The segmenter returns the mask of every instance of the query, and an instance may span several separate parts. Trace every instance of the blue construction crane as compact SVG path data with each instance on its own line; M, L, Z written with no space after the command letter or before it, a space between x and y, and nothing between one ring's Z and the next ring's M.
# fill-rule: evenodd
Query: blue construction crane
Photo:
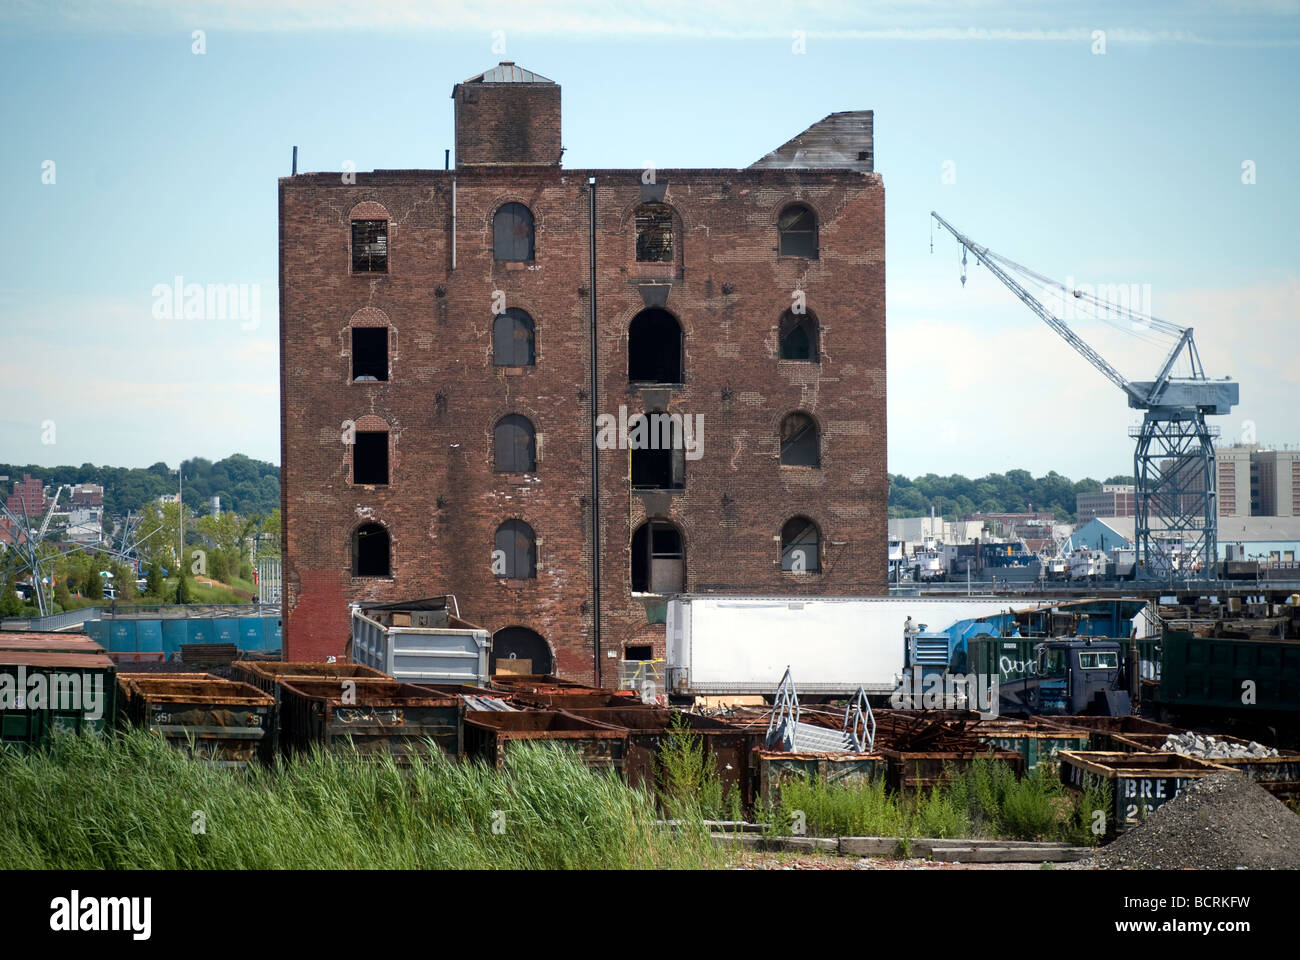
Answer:
M1116 305L1038 274L979 245L932 211L932 218L955 237L963 249L961 281L964 287L967 250L1076 350L1127 394L1129 407L1145 411L1141 426L1129 429L1134 439L1136 577L1167 581L1214 576L1217 562L1217 525L1216 474L1213 438L1219 431L1207 425L1206 415L1227 415L1239 401L1239 384L1227 378L1213 381L1206 378L1193 337L1193 330ZM1119 372L1025 286L1032 283L1122 317L1133 330L1173 341L1166 358L1153 380L1132 381ZM1190 375L1178 378L1172 374L1179 359L1186 359Z

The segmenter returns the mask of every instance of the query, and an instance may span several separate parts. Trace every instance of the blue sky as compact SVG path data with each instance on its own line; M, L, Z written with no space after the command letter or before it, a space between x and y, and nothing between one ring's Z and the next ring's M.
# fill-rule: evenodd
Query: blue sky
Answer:
M440 167L452 137L451 85L507 58L562 84L567 167L745 166L831 111L874 109L877 165L886 182L890 471L980 474L1017 467L1101 478L1132 467L1124 396L981 269L960 286L957 244L936 232L932 255L928 211L936 209L978 241L1047 275L1080 283L1139 285L1156 316L1194 328L1208 375L1240 379L1242 405L1216 422L1227 439L1251 432L1264 444L1300 443L1300 236L1300 4L1293 2L1106 4L986 2L864 3L549 3L175 2L7 3L0 12L0 88L5 132L0 148L8 228L0 233L0 462L144 464L236 452L279 462L276 178L287 174L294 143L302 170ZM260 322L155 317L153 289L179 275L188 283L259 285ZM1079 330L1127 375L1150 377L1159 358L1085 319ZM205 53L194 54L193 30L204 30ZM795 30L804 33L806 53L793 53ZM1245 162L1254 164L1255 183L1242 183Z

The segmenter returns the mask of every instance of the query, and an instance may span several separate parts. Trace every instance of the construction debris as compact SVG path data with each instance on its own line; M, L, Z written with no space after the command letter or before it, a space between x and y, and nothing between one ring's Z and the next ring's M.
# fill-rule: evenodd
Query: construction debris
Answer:
M1146 821L1128 832L1096 855L1095 865L1105 868L1160 869L1300 869L1300 817L1251 780L1234 772L1220 772L1188 784L1175 799L1158 808Z
M1187 732L1168 735L1160 749L1164 751L1208 759L1234 759L1279 757L1278 750L1264 746L1255 741L1244 744L1217 739L1213 736Z

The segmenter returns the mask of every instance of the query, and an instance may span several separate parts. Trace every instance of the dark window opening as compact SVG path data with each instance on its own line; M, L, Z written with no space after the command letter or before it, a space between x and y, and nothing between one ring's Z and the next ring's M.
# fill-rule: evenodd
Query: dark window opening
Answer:
M779 357L783 360L810 361L816 362L818 358L818 326L815 317L809 313L799 314L787 310L781 320L779 337L780 343Z
M501 419L494 428L494 471L501 473L530 473L536 470L536 452L535 431L533 425L526 417L514 413Z
M547 643L541 635L532 630L522 627L506 627L493 634L489 672L498 673L498 663L502 660L516 661L516 666L527 669L518 669L512 672L526 672L534 674L553 674L553 658Z
M647 445L653 440L658 448L649 446L633 448L630 452L631 485L635 489L649 490L662 489L684 489L685 451L684 438L680 430L673 431L670 423L668 431L661 428L667 415L661 412L646 415L649 419L645 433Z
M673 258L673 216L670 208L666 204L650 203L638 208L635 219L636 233L636 261L641 262L671 262Z
M361 526L353 535L353 575L360 577L387 577L391 576L390 557L390 540L388 532L380 525L375 523L369 523Z
M497 577L507 579L530 579L536 577L536 556L535 537L532 528L521 520L512 519L504 522L498 527L494 540L493 571Z
M354 381L387 381L389 372L388 353L388 327L353 327L351 331L352 345L352 376Z
M384 220L355 220L351 222L352 238L352 269L354 273L374 272L386 273L388 265L388 222Z
M645 522L635 531L632 541L632 588L633 592L666 593L681 593L685 588L685 565L680 533L674 525L666 521L651 520Z
M525 205L518 203L507 203L498 209L493 219L493 233L494 259L498 261L532 261L534 257L534 221L531 213Z
M821 570L820 557L820 534L816 524L804 517L796 517L786 522L782 528L781 537L782 550L781 561L781 569L786 571L805 572L817 572Z
M493 318L493 364L501 366L530 366L535 363L534 346L534 325L530 316L525 312L516 308L510 308Z
M783 256L793 256L814 259L818 257L817 218L810 208L801 204L787 206L781 213L778 221L779 239L779 253Z
M780 461L781 465L816 467L820 465L820 451L819 432L813 419L805 414L792 413L783 420L781 428L781 440Z
M628 661L649 661L653 659L653 647L650 645L630 645L626 647L624 659Z
M389 481L389 435L387 431L369 432L358 432L354 435L353 452L353 471L355 484L386 485Z
M671 314L659 308L650 308L641 312L633 320L628 331L628 374L630 382L676 384L683 383L683 336L681 327Z

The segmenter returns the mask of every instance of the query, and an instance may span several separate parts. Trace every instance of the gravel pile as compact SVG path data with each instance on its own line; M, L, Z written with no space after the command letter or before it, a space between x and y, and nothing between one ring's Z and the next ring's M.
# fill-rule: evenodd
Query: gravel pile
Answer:
M1253 741L1248 744L1235 743L1218 740L1212 736L1188 732L1181 734L1170 734L1162 745L1160 750L1207 759L1234 758L1265 758L1278 756L1278 751Z
M1140 824L1100 851L1094 860L1101 868L1162 869L1300 869L1300 818L1256 783L1236 772L1224 772L1194 781Z

